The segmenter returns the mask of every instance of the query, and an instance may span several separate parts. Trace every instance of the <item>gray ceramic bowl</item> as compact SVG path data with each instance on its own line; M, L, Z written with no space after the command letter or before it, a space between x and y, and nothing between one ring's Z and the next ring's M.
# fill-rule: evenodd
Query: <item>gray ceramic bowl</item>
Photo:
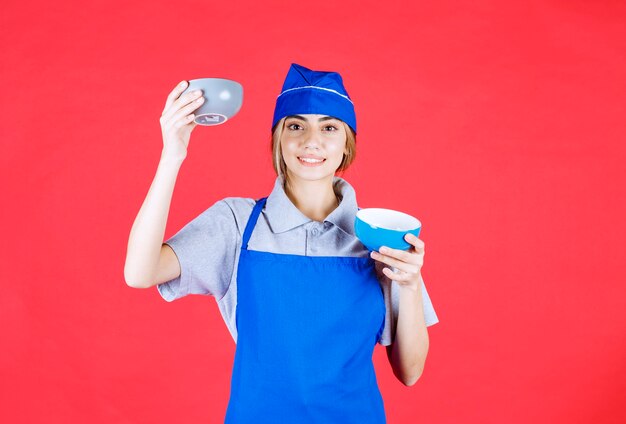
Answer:
M195 116L194 122L200 125L206 126L210 126L222 124L238 113L241 107L243 99L243 88L241 84L233 80L218 78L203 78L199 79L188 80L189 86L185 89L181 95L187 92L197 89L201 89L205 101L199 108L194 111Z

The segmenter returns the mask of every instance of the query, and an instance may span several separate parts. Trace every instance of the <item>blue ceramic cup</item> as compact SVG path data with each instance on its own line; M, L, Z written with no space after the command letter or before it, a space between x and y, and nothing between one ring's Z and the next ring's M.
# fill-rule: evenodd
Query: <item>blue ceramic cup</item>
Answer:
M421 222L412 216L395 210L379 208L365 208L359 210L356 215L355 224L355 233L357 237L369 251L379 251L381 246L386 246L394 249L405 250L410 249L411 245L405 241L404 237L408 232L418 237L421 229Z

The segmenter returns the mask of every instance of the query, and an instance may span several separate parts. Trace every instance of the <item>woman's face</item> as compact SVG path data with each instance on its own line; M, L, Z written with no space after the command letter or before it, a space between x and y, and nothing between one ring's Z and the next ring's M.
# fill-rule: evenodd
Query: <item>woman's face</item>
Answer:
M281 150L290 178L297 177L306 180L317 180L333 176L341 163L346 149L346 132L341 120L324 115L316 114L289 115L285 121L285 126L281 136Z

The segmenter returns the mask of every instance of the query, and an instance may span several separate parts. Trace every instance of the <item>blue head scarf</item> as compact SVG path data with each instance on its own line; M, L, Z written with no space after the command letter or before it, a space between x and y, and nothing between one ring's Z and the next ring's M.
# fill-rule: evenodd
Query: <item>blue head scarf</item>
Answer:
M342 77L336 72L313 71L296 63L292 63L285 80L281 92L277 98L272 125L272 131L280 119L287 116L297 114L321 114L331 116L344 121L356 133L356 118L353 103L343 85Z

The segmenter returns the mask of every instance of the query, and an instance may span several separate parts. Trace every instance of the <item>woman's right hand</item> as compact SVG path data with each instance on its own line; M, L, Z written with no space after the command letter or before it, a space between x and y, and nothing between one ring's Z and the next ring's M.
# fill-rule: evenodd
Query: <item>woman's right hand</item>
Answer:
M191 132L197 125L194 121L194 116L193 112L202 105L204 101L201 90L197 93L192 92L188 92L181 96L181 93L186 89L188 82L184 81L178 84L168 96L160 121L163 139L163 146L162 157L166 157L170 159L181 160L185 160Z

